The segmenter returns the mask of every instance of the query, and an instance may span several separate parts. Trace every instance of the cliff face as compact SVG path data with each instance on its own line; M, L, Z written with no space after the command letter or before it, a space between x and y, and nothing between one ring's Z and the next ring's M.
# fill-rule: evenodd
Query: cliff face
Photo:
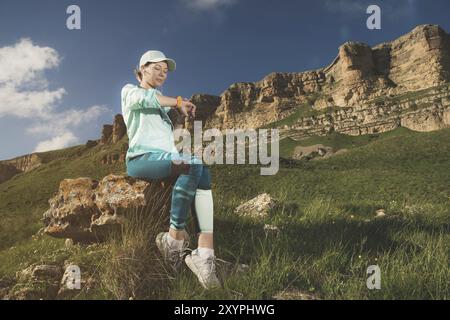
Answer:
M7 165L11 165L15 167L18 171L23 172L27 172L33 169L38 167L42 162L40 157L36 154L28 154L30 155L26 155L14 158L14 159L2 161L2 164Z
M313 116L298 118L294 124L290 125L282 126L281 129L287 129L288 135L300 137L308 134L325 135L334 131L350 135L357 135L378 133L392 130L400 126L404 127L417 131L430 131L442 129L450 126L450 84L446 84L441 86L425 90L414 96L406 94L398 98L394 99L379 100L369 104L358 105L353 107L336 108L332 111Z
M23 172L27 172L40 166L42 162L41 158L36 154L31 154L22 156L12 159L8 160L0 161L0 183L8 180L17 174Z
M348 42L339 47L338 54L330 65L319 70L296 73L271 73L259 82L233 84L209 105L199 104L199 109L209 108L209 116L200 119L206 122L206 127L229 128L255 128L292 116L301 108L304 115L285 129L314 133L326 133L333 130L350 134L362 134L390 130L400 125L423 131L434 130L448 126L448 87L442 86L450 81L450 36L437 25L420 25L407 34L391 42L383 43L372 48L364 43ZM194 103L203 99L202 94L192 97Z

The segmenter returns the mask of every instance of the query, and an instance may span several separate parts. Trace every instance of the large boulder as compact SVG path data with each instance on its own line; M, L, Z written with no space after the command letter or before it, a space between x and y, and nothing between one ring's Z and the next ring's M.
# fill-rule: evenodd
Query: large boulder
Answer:
M151 212L161 212L170 208L170 196L172 185L168 181L162 182L152 182L131 177L110 174L99 181L86 177L74 179L65 179L60 182L59 190L49 201L50 207L44 214L43 221L45 225L44 233L57 238L69 238L76 242L84 242L103 241L112 231L120 229L121 225L125 222L126 216L130 211L144 209L151 205Z

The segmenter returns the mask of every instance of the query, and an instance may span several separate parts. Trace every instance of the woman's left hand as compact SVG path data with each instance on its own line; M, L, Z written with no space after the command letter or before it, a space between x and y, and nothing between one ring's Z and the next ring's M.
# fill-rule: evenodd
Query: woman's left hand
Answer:
M179 108L182 114L188 117L193 118L195 117L196 107L193 103L188 100L184 99Z
M192 104L193 105L193 109L192 107L189 111L191 117L193 118L195 117L196 107L196 106ZM191 102L190 99L186 98L183 98L183 101L187 101Z

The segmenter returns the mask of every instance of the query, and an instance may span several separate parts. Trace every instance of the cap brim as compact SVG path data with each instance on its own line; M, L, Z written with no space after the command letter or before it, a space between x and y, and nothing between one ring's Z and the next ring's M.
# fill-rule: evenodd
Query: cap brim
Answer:
M154 59L150 61L146 61L149 62L156 62L167 61L168 65L168 70L170 71L174 71L176 68L176 63L173 59L167 58L162 58L160 59Z

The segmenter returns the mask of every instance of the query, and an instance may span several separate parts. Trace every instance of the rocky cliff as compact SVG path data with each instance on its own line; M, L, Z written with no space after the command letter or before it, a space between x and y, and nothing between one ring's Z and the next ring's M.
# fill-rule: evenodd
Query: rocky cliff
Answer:
M448 82L450 82L450 35L437 25L420 25L407 34L393 41L380 44L372 48L366 44L357 42L347 42L340 46L336 57L331 64L318 70L296 73L271 73L260 81L253 83L249 82L233 84L218 97L208 96L210 103L205 104L205 95L196 95L191 98L199 107L199 118L205 122L207 127L230 128L256 128L272 123L296 134L326 134L333 130L348 134L363 134L390 130L400 125L416 130L425 131L434 130L449 126ZM283 123L282 119L289 119Z
M8 160L0 161L0 183L8 180L17 174L23 172L27 172L31 170L40 166L42 161L38 154L34 153L22 156L21 156Z

